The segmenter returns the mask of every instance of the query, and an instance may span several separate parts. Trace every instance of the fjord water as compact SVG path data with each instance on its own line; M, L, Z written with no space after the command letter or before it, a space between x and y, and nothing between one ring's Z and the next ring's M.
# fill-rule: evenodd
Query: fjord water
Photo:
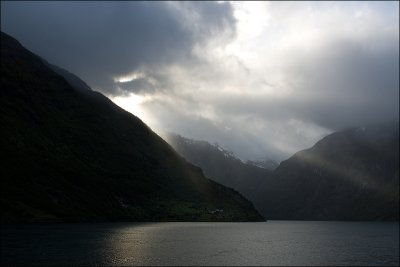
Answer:
M187 222L165 223L114 223L46 224L1 225L1 265L118 265L272 265L372 265L377 266L390 265L395 266L399 265L399 223L379 222L328 222L306 221L270 221L258 223L197 223Z

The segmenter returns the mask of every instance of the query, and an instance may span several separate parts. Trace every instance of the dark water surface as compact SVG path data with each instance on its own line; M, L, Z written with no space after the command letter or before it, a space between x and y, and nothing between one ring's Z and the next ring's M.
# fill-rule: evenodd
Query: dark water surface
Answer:
M305 221L270 221L259 223L115 223L85 224L39 224L1 225L1 265L119 265L279 265L394 265L399 265L399 223L363 222L327 222Z

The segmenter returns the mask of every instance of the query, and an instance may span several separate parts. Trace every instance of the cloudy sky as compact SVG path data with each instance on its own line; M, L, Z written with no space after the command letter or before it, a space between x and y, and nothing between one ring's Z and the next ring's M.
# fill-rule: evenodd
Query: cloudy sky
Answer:
M281 161L299 150L308 147L330 132L348 127L394 119L398 119L399 101L399 2L199 2L9 2L1 1L1 30L15 37L27 48L49 61L78 75L94 89L102 92L119 105L138 116L157 132L172 131L187 137L215 142L232 151L242 159L260 159L266 157Z

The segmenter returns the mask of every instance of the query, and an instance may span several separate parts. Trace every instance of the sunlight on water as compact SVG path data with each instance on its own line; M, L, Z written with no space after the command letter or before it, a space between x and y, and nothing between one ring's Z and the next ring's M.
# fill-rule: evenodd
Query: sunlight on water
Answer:
M173 265L312 265L316 266L343 265L399 266L399 223L359 222L324 222L302 221L270 221L261 223L152 223L64 224L10 225L3 225L1 235L1 265L118 265Z

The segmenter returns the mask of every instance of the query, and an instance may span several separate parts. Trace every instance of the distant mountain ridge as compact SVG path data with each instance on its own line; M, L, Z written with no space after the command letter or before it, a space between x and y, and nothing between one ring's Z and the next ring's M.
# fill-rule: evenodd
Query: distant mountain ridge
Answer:
M248 160L244 163L251 165L262 168L270 170L272 170L276 169L279 165L277 162L272 160L267 159L265 160Z
M188 163L138 118L115 105L100 93L87 89L85 84L76 76L57 67L51 67L40 58L24 48L13 38L1 32L0 148L1 222L61 221L263 221L262 216L254 209L253 205L238 193L204 177L201 169Z
M360 127L334 133L325 137L309 149L301 151L282 163L274 172L272 177L268 179L260 190L257 207L267 218L276 219L336 220L399 220L399 125L397 121L385 124Z
M364 126L333 133L320 140L311 148L298 152L290 158L282 162L274 171L270 171L246 164L232 156L228 157L215 146L203 141L190 140L177 135L171 135L170 142L177 151L191 162L204 170L205 175L227 186L234 188L250 199L266 219L285 220L289 219L300 220L399 220L399 122L395 121L377 125Z
M107 221L114 220L157 221L175 220L198 221L258 221L263 219L254 209L253 205L234 190L248 197L266 219L321 220L399 220L399 121L353 128L326 136L311 148L299 152L283 162L273 171L242 162L229 151L206 142L179 137L182 143L173 146L192 163L202 168L206 176L235 190L229 189L204 177L201 169L188 163L139 119L120 108L101 94L92 90L80 79L67 71L52 65L25 49L15 39L1 33L0 145L1 222L47 221Z
M257 197L260 185L262 185L267 177L271 175L272 171L268 169L244 162L234 156L232 152L222 148L217 144L211 144L205 141L194 140L172 133L167 133L165 138L177 152L193 164L201 168L206 176L215 181L229 187L233 188L241 193L247 198L253 202L259 199Z

